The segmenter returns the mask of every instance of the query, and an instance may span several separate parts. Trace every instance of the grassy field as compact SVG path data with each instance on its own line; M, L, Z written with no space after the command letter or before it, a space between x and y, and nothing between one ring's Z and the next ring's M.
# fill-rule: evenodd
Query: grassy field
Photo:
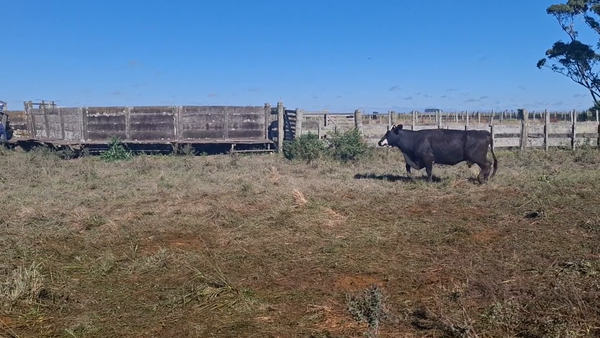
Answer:
M404 180L404 163L397 149L377 149L370 157L349 165L321 159L310 164L288 161L276 155L220 156L140 156L128 161L104 162L97 156L64 161L49 151L0 152L0 245L0 337L314 337L514 337L592 337L600 335L600 152L594 149L514 152L498 151L499 171L487 186L475 184L476 166L433 167L437 182L428 185L417 171L415 181Z

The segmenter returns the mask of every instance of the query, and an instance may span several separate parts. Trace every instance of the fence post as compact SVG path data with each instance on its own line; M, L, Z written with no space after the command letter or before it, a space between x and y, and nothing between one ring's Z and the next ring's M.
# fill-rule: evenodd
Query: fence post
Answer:
M412 113L412 119L411 130L415 130L415 128L418 122L418 112L415 110L413 110Z
M317 135L319 140L322 139L322 132L321 125L322 121L320 121L318 122Z
M548 151L549 147L549 126L550 118L549 113L547 109L545 109L544 112L544 146L546 151Z
M358 131L362 132L362 113L360 109L356 109L354 113L354 120L356 129L358 129Z
M175 138L178 142L177 145L177 149L179 150L180 145L179 141L180 142L182 138L182 119L183 107L181 106L176 106L176 121ZM268 125L267 120L265 115L265 139L267 139L268 133Z
M84 125L83 113L83 109L82 107L78 107L78 116L82 117L81 118L81 120L79 124L80 138L80 142L85 142Z
M280 153L282 152L284 137L285 133L284 128L284 109L283 102L278 102L277 105L277 113L278 111L277 120L278 124L277 133L277 152Z
M597 128L598 137L597 138L597 146L600 150L600 119L599 110L596 110L596 121L598 125Z
M478 109L477 114L478 124L481 124L481 114L479 110Z
M47 114L46 110L46 106L45 101L42 100L42 104L40 106L41 110L43 114L45 130L46 138L50 138L49 129L49 123Z
M466 117L465 130L468 130L469 128L469 113L467 109L466 113Z
M264 106L264 114L265 122L264 135L265 139L269 139L269 127L271 123L271 106L269 103L265 103Z
M521 128L520 145L520 149L524 151L527 146L528 138L527 130L528 126L528 113L526 109L519 109L518 112L520 112L521 116Z
M571 140L571 149L573 149L573 151L576 147L576 127L577 117L575 109L574 108L571 112L572 131Z
M84 107L84 109L82 109L82 133L84 140L84 142L89 140L88 129L88 114L89 112L88 107Z
M303 120L304 110L302 109L296 108L296 125L294 138L300 137L302 134Z
M442 127L442 123L443 115L441 111L437 111L436 113L437 119L438 129L441 129Z
M127 141L131 140L131 111L132 107L128 106L125 109L125 131L126 137L125 137Z
M492 151L495 150L494 142L495 140L494 122L494 117L492 113L489 126L490 128L490 132L492 140L491 147Z
M61 139L64 140L65 140L65 127L64 118L62 114L62 109L59 107L57 108L59 117L61 132Z

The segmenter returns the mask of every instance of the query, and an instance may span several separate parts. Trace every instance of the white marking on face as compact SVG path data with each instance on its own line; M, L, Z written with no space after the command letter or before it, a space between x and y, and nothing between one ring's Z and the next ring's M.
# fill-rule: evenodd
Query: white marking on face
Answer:
M388 143L387 139L385 139L381 142L381 146L385 146L389 144Z

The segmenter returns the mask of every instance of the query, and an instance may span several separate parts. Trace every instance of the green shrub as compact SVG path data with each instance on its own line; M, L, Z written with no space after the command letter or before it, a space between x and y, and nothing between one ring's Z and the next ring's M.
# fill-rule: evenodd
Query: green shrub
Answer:
M100 156L102 160L110 162L111 161L128 160L133 158L133 154L124 147L119 139L115 137L112 137L109 146L108 150L104 152Z
M344 162L357 160L367 153L369 147L367 142L364 139L361 133L358 129L355 128L341 133L335 131L330 140L330 147L329 151L331 156L336 160Z
M325 145L316 134L308 133L309 134L302 135L296 138L292 141L285 141L283 145L283 153L285 158L291 160L297 159L306 161L309 163L323 155L325 150Z

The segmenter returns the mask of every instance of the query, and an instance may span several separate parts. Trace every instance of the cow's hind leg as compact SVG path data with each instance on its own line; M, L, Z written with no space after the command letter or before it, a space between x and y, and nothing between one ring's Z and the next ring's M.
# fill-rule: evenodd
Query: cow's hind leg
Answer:
M432 183L430 182L434 181L432 179L432 174L433 162L427 162L425 165L427 176L428 182Z
M408 164L405 165L407 176L407 177L412 179L411 168L412 167Z
M486 161L482 163L477 163L481 170L477 177L478 181L480 184L487 183L490 174L491 168L491 164Z

